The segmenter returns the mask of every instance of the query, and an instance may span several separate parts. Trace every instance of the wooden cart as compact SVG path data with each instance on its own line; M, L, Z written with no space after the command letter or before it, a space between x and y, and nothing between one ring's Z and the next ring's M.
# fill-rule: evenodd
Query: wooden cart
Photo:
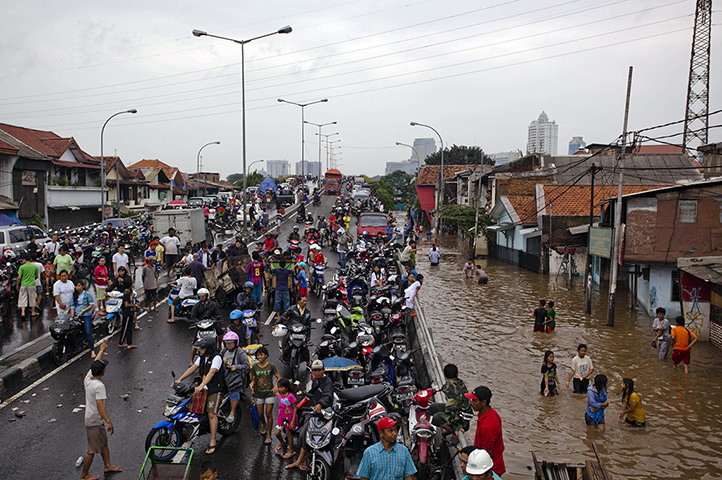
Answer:
M234 304L237 293L242 290L244 282L248 281L248 276L245 270L245 266L250 260L250 256L244 254L243 256L227 257L223 263L220 271L215 268L209 269L204 272L204 277L205 283L211 295L220 308L224 307L228 304Z
M602 462L599 455L596 445L592 444L597 461L596 462L587 460L583 463L562 463L542 461L538 461L534 452L532 454L535 472L535 480L613 480L612 476Z
M190 476L190 471L194 452L192 448L151 447L147 453L140 472L139 480L188 480ZM154 451L161 450L165 451L172 450L177 452L169 461L161 461L157 460Z

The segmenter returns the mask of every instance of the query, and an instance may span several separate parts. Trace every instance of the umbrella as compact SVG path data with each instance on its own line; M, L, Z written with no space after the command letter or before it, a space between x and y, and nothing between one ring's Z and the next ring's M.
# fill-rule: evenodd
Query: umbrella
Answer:
M323 360L325 371L347 371L355 367L359 367L359 365L352 360L344 357L330 357Z
M168 203L170 205L186 205L186 202L185 202L181 200L174 200Z

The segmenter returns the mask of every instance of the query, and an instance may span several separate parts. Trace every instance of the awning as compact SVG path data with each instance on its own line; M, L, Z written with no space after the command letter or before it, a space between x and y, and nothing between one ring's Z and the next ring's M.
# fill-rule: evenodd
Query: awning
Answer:
M717 284L722 285L722 256L716 256L712 257L704 257L678 258L677 262L677 266L679 270L705 281Z
M541 236L543 230L537 227L530 227L532 228L527 228L521 229L519 233L524 237L527 238L531 238L539 236Z
M504 225L495 225L489 226L487 227L487 231L497 232L500 231L506 231L512 229L517 225L513 224L506 224Z
M567 231L572 235L588 234L589 230L589 226L590 225L586 224L585 225L581 225L567 228ZM599 225L599 222L594 222L593 226L596 227Z

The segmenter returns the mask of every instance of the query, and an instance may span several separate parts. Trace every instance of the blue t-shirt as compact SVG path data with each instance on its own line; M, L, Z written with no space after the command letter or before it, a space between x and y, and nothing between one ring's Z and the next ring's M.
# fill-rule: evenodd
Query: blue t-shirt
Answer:
M291 271L285 268L277 268L272 271L276 277L276 291L289 291L288 282L289 275L293 274Z
M299 282L299 287L302 288L307 288L307 284L306 273L304 270L301 270L297 276L298 277L296 277Z

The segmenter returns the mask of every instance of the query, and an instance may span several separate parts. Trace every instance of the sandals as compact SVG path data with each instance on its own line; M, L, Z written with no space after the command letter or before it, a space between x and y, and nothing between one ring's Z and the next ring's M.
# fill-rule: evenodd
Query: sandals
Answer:
M210 445L209 447L205 452L206 455L210 455L214 454L217 447L217 445Z

